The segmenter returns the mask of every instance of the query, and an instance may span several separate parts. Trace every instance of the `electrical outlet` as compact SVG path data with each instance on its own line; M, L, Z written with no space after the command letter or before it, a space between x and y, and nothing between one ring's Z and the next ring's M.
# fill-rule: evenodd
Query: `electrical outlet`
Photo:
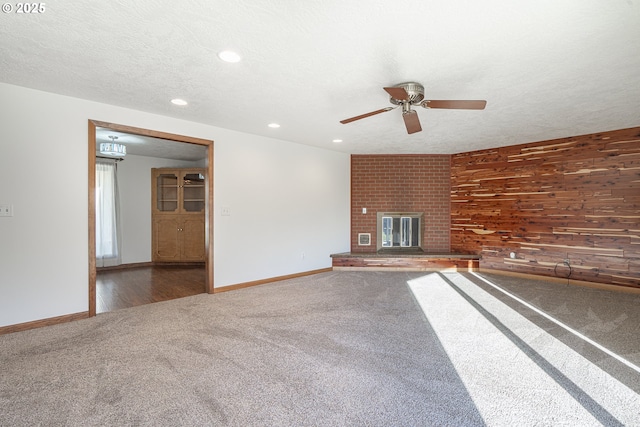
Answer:
M13 205L0 205L0 217L12 217L13 215Z
M228 207L222 207L221 210L221 215L224 216L231 216L231 209Z

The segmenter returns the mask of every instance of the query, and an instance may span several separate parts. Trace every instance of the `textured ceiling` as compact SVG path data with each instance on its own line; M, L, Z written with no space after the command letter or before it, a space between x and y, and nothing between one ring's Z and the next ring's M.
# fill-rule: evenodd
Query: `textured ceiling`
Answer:
M636 0L485 0L425 0L392 2L379 0L344 0L303 1L283 0L241 1L198 0L47 2L44 14L0 13L0 81L275 138L352 153L453 153L636 126L640 125L640 2ZM418 109L424 132L407 136L399 109L345 125L338 120L390 106L382 87L413 80L424 84L427 99L487 99L485 111ZM244 59L235 65L220 61L215 54L224 49L237 50ZM172 105L168 100L178 97L190 102L185 108ZM272 121L282 125L277 130L266 127Z
M172 159L194 161L203 160L207 158L207 148L202 145L184 143L141 135L136 135L120 132L105 128L96 127L96 154L99 155L100 144L112 142L111 136L116 138L112 141L126 146L127 155L134 155Z

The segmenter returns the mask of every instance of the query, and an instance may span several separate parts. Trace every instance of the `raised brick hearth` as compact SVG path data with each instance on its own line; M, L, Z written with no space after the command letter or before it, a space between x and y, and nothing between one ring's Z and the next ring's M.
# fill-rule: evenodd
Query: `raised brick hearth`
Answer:
M445 270L454 271L476 271L479 267L479 257L475 255L453 254L428 254L396 253L382 251L378 253L343 253L331 255L332 259L332 265L335 270L347 270L370 269L385 270L392 271L396 270L411 271L441 271Z

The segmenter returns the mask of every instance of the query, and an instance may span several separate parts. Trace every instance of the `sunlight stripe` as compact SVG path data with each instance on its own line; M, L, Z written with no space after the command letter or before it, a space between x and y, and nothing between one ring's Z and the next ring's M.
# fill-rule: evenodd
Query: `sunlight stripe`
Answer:
M497 290L515 300L566 330L571 333L609 355L640 374L640 368L628 360L596 342L579 332L544 312L518 297L512 294L474 272L469 272L471 274Z

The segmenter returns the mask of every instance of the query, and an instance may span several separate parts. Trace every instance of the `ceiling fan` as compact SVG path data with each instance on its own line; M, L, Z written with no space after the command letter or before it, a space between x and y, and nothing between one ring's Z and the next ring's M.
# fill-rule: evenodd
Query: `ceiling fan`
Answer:
M408 134L419 132L422 130L418 116L416 111L411 108L413 106L421 106L425 108L444 109L462 109L481 110L485 108L486 104L486 100L424 100L424 88L421 84L413 82L407 82L391 87L386 87L382 88L390 95L390 102L397 107L388 107L357 116L340 121L340 123L345 124L358 120L395 109L400 106L402 107L402 114Z

